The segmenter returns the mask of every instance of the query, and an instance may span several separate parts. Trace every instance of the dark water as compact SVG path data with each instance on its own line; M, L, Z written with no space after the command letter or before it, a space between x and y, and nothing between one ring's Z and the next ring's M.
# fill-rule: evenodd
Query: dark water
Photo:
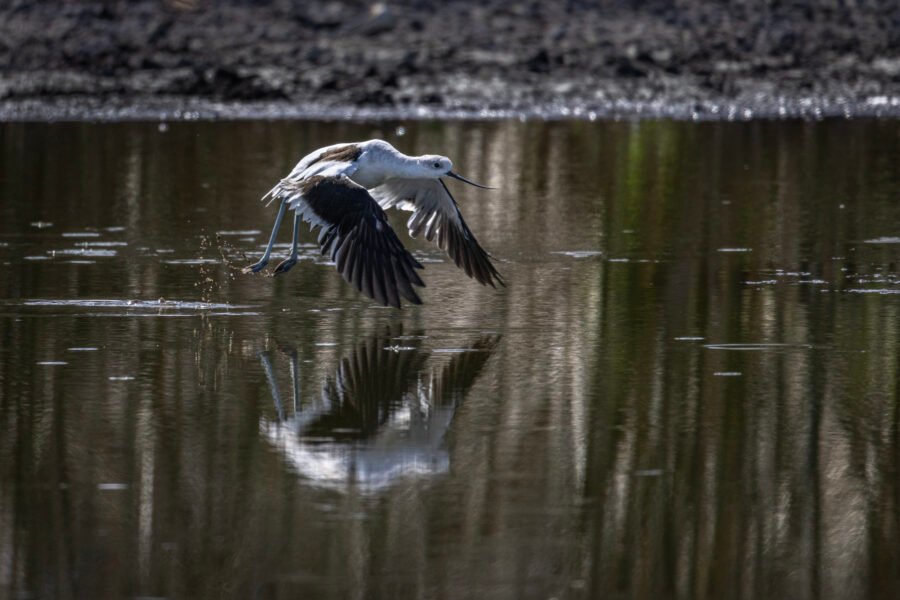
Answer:
M363 124L256 122L230 123L0 125L0 598L896 598L900 593L900 347L900 122L844 121L819 123L403 123ZM497 259L510 287L496 292L476 285L425 243L409 244L426 264L425 305L398 311L376 307L351 290L308 244L300 265L285 277L243 276L236 270L258 254L274 213L255 201L306 152L327 143L383 136L410 153L447 153L464 175L501 188L493 193L451 184L474 232Z

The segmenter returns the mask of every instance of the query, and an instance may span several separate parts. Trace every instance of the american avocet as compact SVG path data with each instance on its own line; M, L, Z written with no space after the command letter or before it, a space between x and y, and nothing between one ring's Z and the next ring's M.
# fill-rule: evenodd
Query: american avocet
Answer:
M300 220L308 222L311 228L320 227L318 242L323 254L329 255L344 279L357 289L383 305L400 306L400 295L416 305L422 302L413 287L425 285L415 270L424 268L404 247L389 224L383 209L394 207L414 212L407 223L410 237L415 237L424 232L426 239L437 243L467 275L484 285L504 284L503 280L465 222L455 201L441 177L447 176L481 188L490 189L454 173L450 159L440 155L405 156L384 140L371 140L366 142L337 144L316 150L302 159L293 170L263 197L264 201L280 201L280 206L269 241L261 259L244 269L244 273L259 272L267 265L285 211L289 208L295 211L292 244L290 256L275 268L275 275L285 273L297 263Z

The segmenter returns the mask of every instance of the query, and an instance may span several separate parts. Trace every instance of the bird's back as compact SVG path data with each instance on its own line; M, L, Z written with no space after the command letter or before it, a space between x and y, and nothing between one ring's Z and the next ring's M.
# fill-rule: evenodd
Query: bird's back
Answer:
M325 162L352 162L358 159L361 154L363 149L360 144L352 143L338 143L318 149L303 157L290 173L289 177L293 177L299 175L316 163Z

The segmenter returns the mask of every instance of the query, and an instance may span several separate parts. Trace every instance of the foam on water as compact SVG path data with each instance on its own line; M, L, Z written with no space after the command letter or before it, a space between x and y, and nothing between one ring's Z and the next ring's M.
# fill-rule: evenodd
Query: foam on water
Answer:
M96 232L64 232L60 235L65 238L93 238L100 237L100 233Z
M581 258L586 258L603 255L601 251L585 250L574 250L572 251L556 251L551 253L555 254L562 255L580 259Z
M861 294L870 294L889 295L893 295L900 294L900 289L883 288L867 289L858 289L848 289L846 293Z
M812 345L804 344L780 343L715 343L713 344L705 344L703 347L707 349L714 350L745 351L759 351L774 350L797 349L809 349Z
M260 230L224 230L220 231L216 231L216 235L223 236L247 236L258 235L262 233Z
M41 307L68 307L91 308L117 308L135 310L156 310L165 309L181 311L230 310L254 308L254 305L235 305L224 303L216 303L192 301L168 300L136 300L114 299L27 299L19 303L24 306Z
M97 489L101 491L121 491L125 490L129 487L127 483L110 482L108 483L101 483L97 484Z
M106 257L113 257L117 255L117 250L90 248L73 248L71 249L53 250L48 252L51 256L62 255L73 256Z
M472 352L480 352L483 350L476 348L437 348L432 350L433 353L437 353L454 354Z
M221 259L201 258L196 258L192 259L173 259L163 260L160 262L164 264L181 265L190 265L213 264L217 264L221 262Z

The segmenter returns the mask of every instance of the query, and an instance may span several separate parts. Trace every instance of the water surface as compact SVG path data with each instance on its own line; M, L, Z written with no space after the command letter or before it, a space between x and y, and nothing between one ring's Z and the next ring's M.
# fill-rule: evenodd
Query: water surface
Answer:
M900 121L705 123L511 122L355 123L286 122L0 125L0 589L5 597L74 598L892 598L900 595L900 406L900 275ZM344 283L305 236L301 263L285 277L244 276L238 270L259 255L275 213L256 200L312 147L378 136L411 153L447 153L464 176L500 188L490 192L449 183L480 242L493 253L509 287L497 291L474 284L426 242L408 242L425 268L424 306L395 310L375 306Z

